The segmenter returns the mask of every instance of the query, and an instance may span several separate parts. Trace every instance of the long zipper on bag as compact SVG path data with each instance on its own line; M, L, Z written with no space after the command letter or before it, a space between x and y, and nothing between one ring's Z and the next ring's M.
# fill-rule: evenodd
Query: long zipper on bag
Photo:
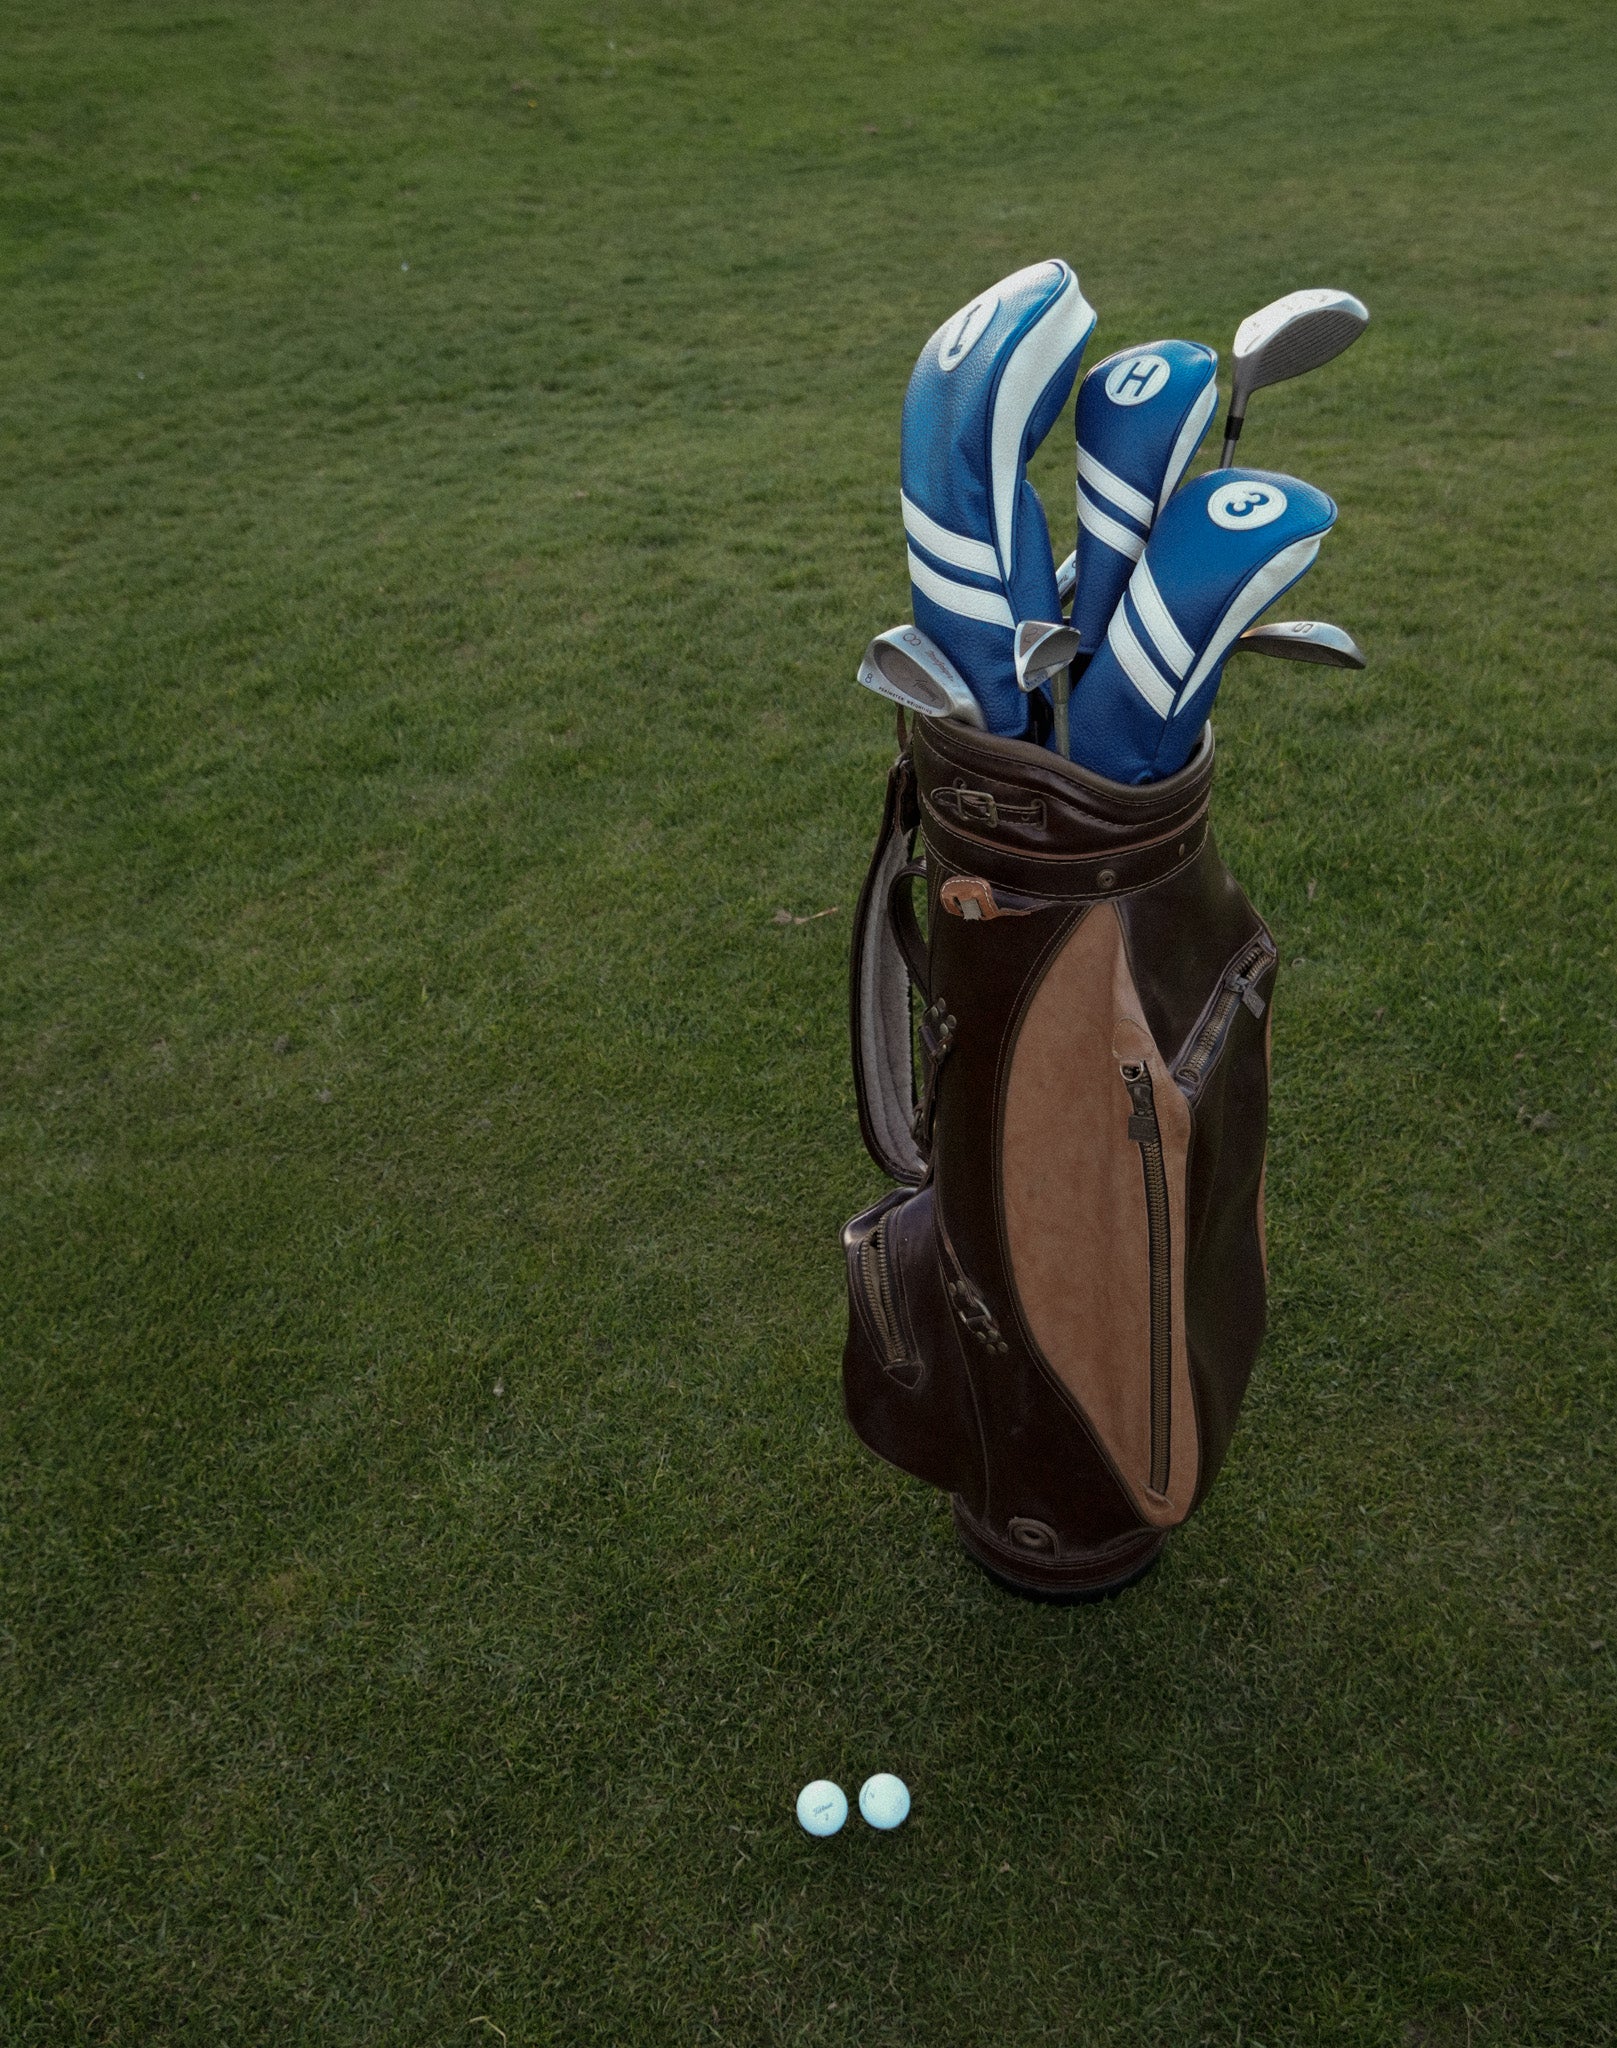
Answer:
M920 1367L892 1260L888 1236L889 1215L882 1215L858 1250L856 1263L866 1307L880 1346L884 1368L909 1385L919 1377Z
M1171 1413L1171 1283L1168 1185L1151 1075L1144 1062L1123 1062L1119 1068L1133 1108L1127 1122L1127 1138L1140 1146L1147 1210L1149 1246L1150 1342L1150 1488L1163 1495L1168 1487Z
M1225 973L1218 995L1184 1058L1175 1069L1175 1079L1186 1094L1195 1094L1221 1050L1237 1007L1243 1004L1254 1018L1262 1019L1268 1002L1259 985L1274 964L1275 955L1265 940L1254 940Z

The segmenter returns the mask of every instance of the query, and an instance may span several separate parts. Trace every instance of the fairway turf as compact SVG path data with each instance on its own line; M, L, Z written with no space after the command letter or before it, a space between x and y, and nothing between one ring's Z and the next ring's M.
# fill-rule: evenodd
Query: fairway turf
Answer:
M1594 5L1393 5L558 5L10 4L0 79L0 2040L22 2043L853 2043L1579 2048L1617 2038L1617 1512L1613 1492L1614 847L1612 14ZM1361 293L1373 326L1339 363L1254 400L1240 455L1329 489L1342 518L1289 611L1340 620L1368 650L1365 674L1237 663L1217 708L1219 844L1281 940L1270 1177L1271 1332L1220 1484L1145 1583L1103 1608L1043 1609L996 1592L955 1547L944 1501L865 1454L840 1417L841 1223L882 1188L860 1147L846 1050L845 944L891 751L890 710L852 684L864 642L909 606L896 496L899 401L925 336L992 278L1061 254L1101 314L1089 355L1176 332L1218 345L1264 300L1314 282ZM811 1842L792 1817L801 1784L881 1770L911 1786L908 1824ZM1071 416L1034 464L1061 554L1071 543Z

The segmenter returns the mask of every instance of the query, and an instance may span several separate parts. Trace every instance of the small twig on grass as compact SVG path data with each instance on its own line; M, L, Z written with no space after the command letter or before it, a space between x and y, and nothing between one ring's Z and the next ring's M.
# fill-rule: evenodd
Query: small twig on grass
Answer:
M802 916L795 916L784 908L775 910L772 921L779 926L800 925L835 914L840 906L831 906L826 909Z

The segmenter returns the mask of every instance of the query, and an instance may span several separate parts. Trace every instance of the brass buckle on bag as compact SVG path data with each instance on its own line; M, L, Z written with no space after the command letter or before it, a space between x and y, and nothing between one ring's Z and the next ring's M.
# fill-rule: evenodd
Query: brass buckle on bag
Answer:
M934 788L930 801L939 812L956 818L963 824L977 824L996 831L1001 825L1019 824L1041 830L1045 820L1045 805L1042 799L1035 798L1026 803L1012 803L997 799L990 791L971 787L957 779L951 786Z

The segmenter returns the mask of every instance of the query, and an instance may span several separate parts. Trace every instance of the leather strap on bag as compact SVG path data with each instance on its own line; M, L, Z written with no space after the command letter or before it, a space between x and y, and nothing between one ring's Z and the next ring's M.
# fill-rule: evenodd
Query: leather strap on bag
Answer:
M911 859L896 872L888 889L887 913L891 928L905 962L911 983L926 1001L930 996L930 972L926 940L921 931L914 907L913 882L926 879L926 861Z
M920 815L914 769L900 717L900 752L890 771L881 826L854 917L851 946L850 1015L854 1077L861 1131L868 1153L884 1173L901 1184L918 1187L925 1179L928 1165L914 1134L916 1107L910 990L913 968L905 955L912 947L924 973L924 953L909 891L920 870L910 859ZM898 917L907 917L904 936L912 946L903 946L895 928L895 896L903 902Z

